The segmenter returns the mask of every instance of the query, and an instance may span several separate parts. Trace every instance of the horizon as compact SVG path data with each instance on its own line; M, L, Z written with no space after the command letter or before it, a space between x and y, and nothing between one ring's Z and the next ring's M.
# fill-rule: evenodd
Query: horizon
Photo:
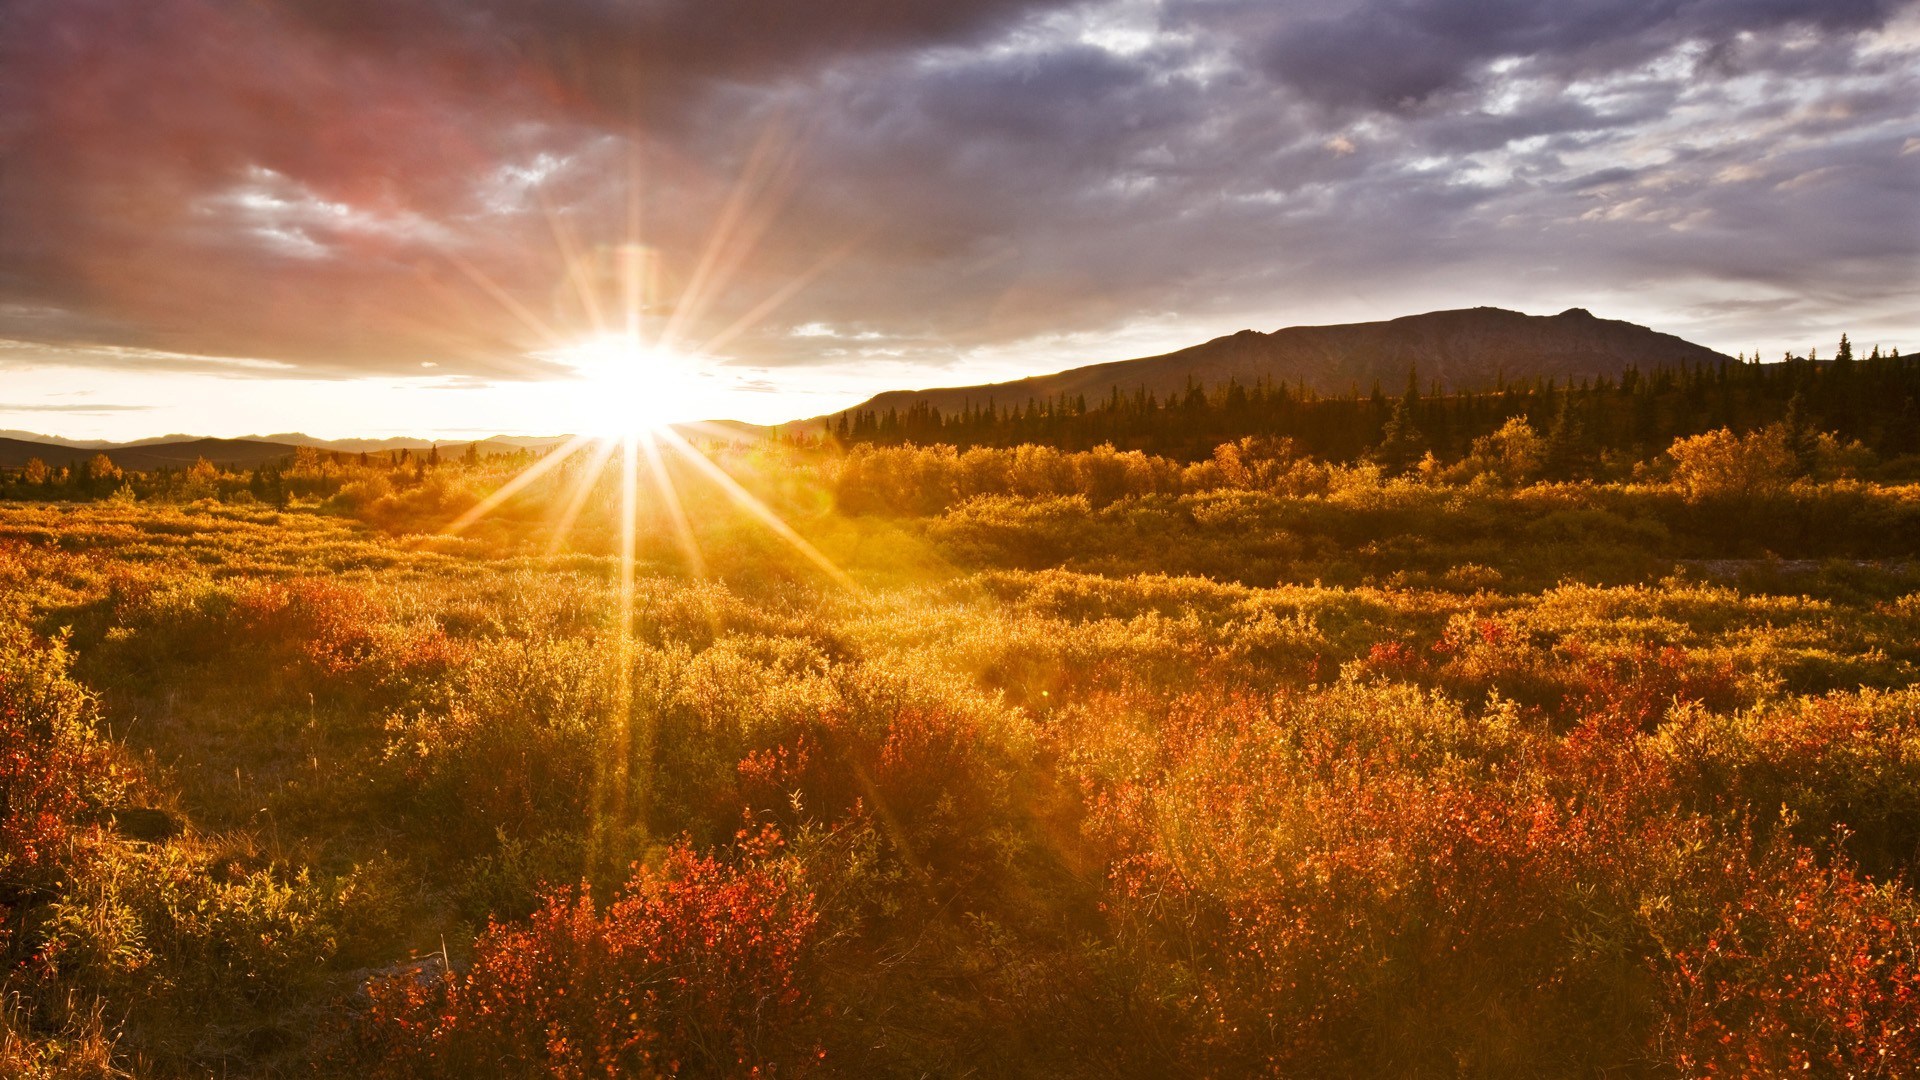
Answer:
M359 5L88 0L10 4L0 20L0 311L0 426L116 440L156 431L304 431L320 437L445 436L616 425L621 409L768 423L832 413L884 390L997 382L1177 349L1241 329L1383 320L1418 312L1488 305L1541 313L1581 306L1733 354L1827 349L1845 331L1867 346L1920 338L1913 286L1920 268L1920 148L1908 104L1920 96L1920 5L1902 0L1751 2L1589 11L1525 0L1494 12L1361 0L1315 9L1224 0L991 0L862 8L508 3Z
M585 433L573 430L477 427L454 429L391 428L376 430L361 428L331 433L293 428L270 433L236 423L230 432L150 431L111 435L21 428L6 428L17 438L111 443L117 445L157 441L187 441L200 439L273 441L294 436L322 442L410 441L459 445L493 439L565 438ZM1050 368L996 379L914 386L880 385L873 389L842 394L846 402L836 408L784 418L749 420L736 416L693 417L675 423L741 423L761 427L778 427L839 415L881 394L893 392L917 393L961 388L986 382L1001 383L1056 374L1115 361L1146 359L1254 329L1240 328L1144 355L1083 361L1064 368ZM1749 362L1778 363L1781 358L1768 359L1768 352L1714 349L1724 355L1746 356ZM1899 345L1863 341L1855 344L1862 355L1881 349L1899 349ZM1779 350L1785 357L1803 356L1820 351L1820 345L1810 345L1796 353L1791 347ZM1303 323L1257 334L1297 328L1347 324ZM1433 314L1445 311L1468 311L1474 308L1455 308L1409 314ZM1403 314L1365 322L1382 322L1409 316ZM130 410L108 410L102 415L113 416ZM0 404L0 417L13 411ZM1603 321L1628 321L1598 315ZM1475 306L1495 310L1510 310L1487 305ZM365 386L355 386L356 392L365 393ZM1589 310L1577 305L1565 310ZM1522 311L1529 317L1547 317ZM85 416L82 408L72 412Z

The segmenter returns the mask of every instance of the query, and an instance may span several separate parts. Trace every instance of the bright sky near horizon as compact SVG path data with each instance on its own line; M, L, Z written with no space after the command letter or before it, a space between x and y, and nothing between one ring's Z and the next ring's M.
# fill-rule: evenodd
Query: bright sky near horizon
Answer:
M163 433L465 436L583 430L621 409L769 422L830 412L884 389L984 382L1164 351L1240 329L1379 319L1439 308L1491 305L1547 314L1578 305L1732 352L1828 351L1843 330L1862 345L1920 346L1920 5L1910 0L1499 0L898 0L885 4L736 0L619 5L589 0L12 0L0 6L0 427L116 440ZM608 367L610 339L626 348L639 372Z

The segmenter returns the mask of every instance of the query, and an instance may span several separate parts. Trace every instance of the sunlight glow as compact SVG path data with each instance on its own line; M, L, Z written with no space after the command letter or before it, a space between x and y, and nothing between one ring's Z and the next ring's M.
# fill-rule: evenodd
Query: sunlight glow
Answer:
M675 304L662 305L653 256L640 237L638 158L629 163L629 237L610 248L617 297L602 295L603 268L578 241L565 218L547 206L547 217L585 332L566 336L516 299L477 267L455 260L467 277L547 345L532 357L566 370L526 393L530 409L557 390L560 420L577 434L513 476L444 528L445 534L465 533L556 469L572 470L546 515L549 555L557 555L606 474L617 472L618 528L613 692L607 753L596 756L590 859L614 867L646 850L653 777L652 713L634 708L638 558L645 502L655 510L644 521L669 527L691 575L708 573L691 516L668 463L675 458L841 588L856 586L841 568L681 431L718 442L746 438L740 431L704 422L730 413L750 384L714 358L721 348L762 320L845 255L851 244L835 250L700 345L680 344L721 293L776 215L791 162L791 145L774 130L758 146L714 228L690 281ZM664 326L652 322L665 311Z
M670 424L705 419L726 408L731 383L706 358L640 342L636 337L605 334L553 352L548 357L572 370L565 382L570 392L570 405L582 432L594 435L622 438Z

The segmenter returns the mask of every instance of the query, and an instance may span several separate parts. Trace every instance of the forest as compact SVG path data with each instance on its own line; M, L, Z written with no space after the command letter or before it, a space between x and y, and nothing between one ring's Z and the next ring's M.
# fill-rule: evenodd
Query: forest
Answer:
M22 469L0 488L0 1072L25 1077L346 1076L1904 1076L1920 1049L1920 487L1912 358L1847 356L1571 385L1320 398L1281 386L1198 388L1179 403L1130 398L834 421L826 434L702 444L708 466L671 455L635 489L604 454L542 468L539 456L301 454L257 470Z
M1630 367L1617 379L1520 379L1487 388L1449 391L1423 383L1417 366L1409 369L1403 391L1392 396L1375 384L1369 393L1324 394L1285 381L1210 386L1190 381L1184 393L1162 398L1140 387L1111 387L1106 398L1090 403L1082 396L1006 402L985 400L946 415L924 403L902 410L853 409L832 419L827 431L838 444L947 443L963 448L1037 443L1082 450L1104 443L1190 460L1207 456L1219 444L1254 435L1283 434L1308 454L1340 460L1369 455L1392 468L1406 467L1430 452L1443 459L1464 456L1475 440L1517 416L1554 440L1551 468L1559 479L1617 474L1637 460L1656 454L1675 438L1730 426L1742 430L1782 421L1797 431L1823 430L1862 442L1886 457L1920 453L1920 358L1878 348L1858 359L1844 334L1830 361L1788 354L1781 362L1656 367L1646 373Z

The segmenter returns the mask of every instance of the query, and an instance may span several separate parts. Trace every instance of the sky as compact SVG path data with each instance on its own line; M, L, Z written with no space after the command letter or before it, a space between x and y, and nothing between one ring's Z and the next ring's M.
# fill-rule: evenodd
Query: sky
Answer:
M1547 315L1577 305L1736 353L1828 352L1837 338L1920 349L1920 3L1885 0L165 0L0 0L0 427L77 437L269 433L461 436L584 430L626 406L768 422L832 412L883 389L974 383L1171 350L1241 329L1381 319L1441 308L1492 305ZM614 360L646 373L608 378Z

